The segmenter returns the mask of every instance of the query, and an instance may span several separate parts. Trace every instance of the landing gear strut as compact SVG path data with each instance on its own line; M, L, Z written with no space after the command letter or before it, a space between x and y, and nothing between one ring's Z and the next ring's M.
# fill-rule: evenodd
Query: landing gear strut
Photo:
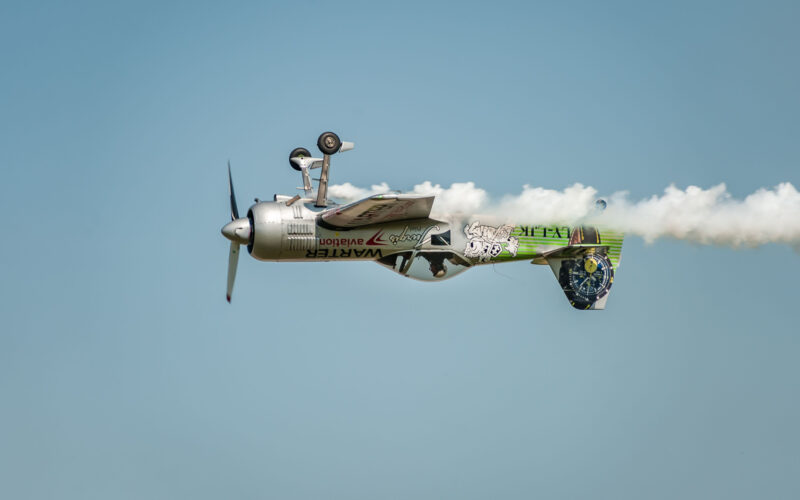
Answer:
M320 151L324 154L315 207L323 207L327 206L327 202L326 198L327 194L328 180L330 164L330 157L338 151L341 147L341 141L335 133L331 132L325 132L319 136L317 144Z

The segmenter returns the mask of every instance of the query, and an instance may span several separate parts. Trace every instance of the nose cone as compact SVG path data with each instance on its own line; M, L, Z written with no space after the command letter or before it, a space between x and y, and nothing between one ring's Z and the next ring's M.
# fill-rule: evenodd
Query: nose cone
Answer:
M250 224L248 218L241 218L232 221L224 226L221 231L226 238L234 242L242 244L247 244L249 241L251 230Z

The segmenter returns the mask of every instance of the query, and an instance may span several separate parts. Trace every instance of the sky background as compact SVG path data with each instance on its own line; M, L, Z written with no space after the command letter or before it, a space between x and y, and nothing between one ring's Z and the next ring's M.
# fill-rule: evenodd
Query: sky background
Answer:
M723 181L737 198L786 180L800 187L798 2L350 2L225 3L9 2L0 3L0 225L4 232L0 257L0 497L19 499L609 498L800 498L800 340L796 321L800 256L785 245L738 250L628 237L606 312L572 310L548 268L521 263L475 269L448 282L433 284L404 279L372 263L264 263L242 256L232 305L224 297L229 243L218 232L229 218L225 163L230 158L241 212L254 197L293 193L301 178L286 162L293 147L313 148L320 132L333 129L357 148L333 161L332 182L410 188L426 179L443 185L471 180L497 198L528 184L559 189L580 181L606 194L627 189L634 200L659 193L669 184L709 187Z

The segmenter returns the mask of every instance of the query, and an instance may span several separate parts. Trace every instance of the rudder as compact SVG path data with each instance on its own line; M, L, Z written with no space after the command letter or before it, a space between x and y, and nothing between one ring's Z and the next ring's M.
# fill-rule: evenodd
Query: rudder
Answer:
M604 310L614 278L615 267L618 267L622 241L622 234L609 233L605 243L597 227L577 227L571 233L569 246L556 251L545 257L566 296L574 308L582 310Z

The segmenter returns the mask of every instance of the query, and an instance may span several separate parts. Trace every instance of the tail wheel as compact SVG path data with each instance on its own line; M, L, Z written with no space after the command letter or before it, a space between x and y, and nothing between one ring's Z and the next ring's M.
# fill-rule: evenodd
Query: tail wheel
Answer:
M311 153L307 149L300 147L293 149L289 156L290 161L290 165L294 170L300 171L301 169L290 160L293 158L299 157L304 158L308 158L312 157Z

